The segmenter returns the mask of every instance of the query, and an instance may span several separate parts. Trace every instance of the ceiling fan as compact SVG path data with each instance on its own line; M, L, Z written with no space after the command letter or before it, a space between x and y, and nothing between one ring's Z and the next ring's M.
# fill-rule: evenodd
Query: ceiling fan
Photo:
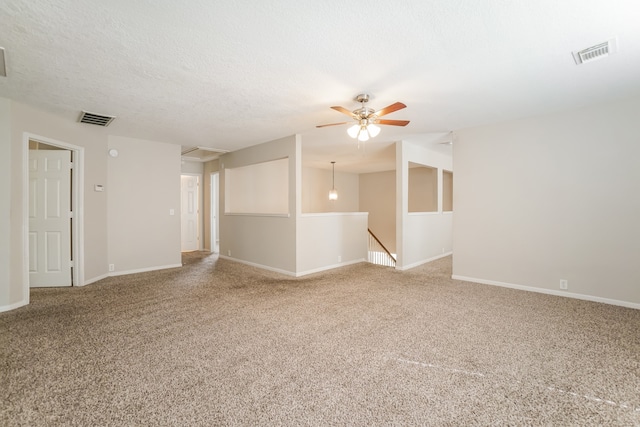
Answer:
M357 123L350 127L347 132L351 137L363 142L378 135L380 131L379 125L405 126L410 122L407 120L397 120L379 119L383 116L407 107L404 103L397 102L377 111L364 105L369 101L370 96L367 94L360 94L354 99L361 103L361 107L352 111L340 106L332 106L330 108L352 117ZM341 125L349 123L349 121L320 125L315 126L319 128L330 126Z

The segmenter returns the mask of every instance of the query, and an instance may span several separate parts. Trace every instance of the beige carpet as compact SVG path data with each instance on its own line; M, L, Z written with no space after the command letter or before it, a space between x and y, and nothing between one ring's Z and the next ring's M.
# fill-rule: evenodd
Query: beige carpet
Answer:
M110 278L83 288L32 290L30 306L0 315L0 426L211 425L302 425L317 426L340 425L577 425L640 425L640 311L607 305L450 280L451 258L446 258L404 273L364 263L302 278L289 278L197 252L186 255L184 268Z

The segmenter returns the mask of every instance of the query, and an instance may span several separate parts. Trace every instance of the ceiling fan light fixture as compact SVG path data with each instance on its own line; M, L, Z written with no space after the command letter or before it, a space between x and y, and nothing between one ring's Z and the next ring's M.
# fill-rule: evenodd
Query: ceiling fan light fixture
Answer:
M366 126L362 126L358 135L358 140L362 142L364 142L368 141L370 136Z
M360 132L361 126L358 124L354 124L354 125L348 128L347 131L348 135L352 138L357 138L358 136L359 130Z
M371 124L367 126L367 129L369 133L372 138L377 136L380 132L380 127L374 124Z
M381 130L378 125L406 126L410 122L407 120L398 120L378 119L381 117L407 107L402 102L396 102L382 109L377 111L364 105L370 98L368 94L361 94L356 97L356 101L361 103L361 108L352 111L340 106L332 106L331 109L349 116L357 122L348 128L347 132L350 137L356 139L360 142L364 142L379 135ZM318 128L330 126L346 124L346 122L317 125Z

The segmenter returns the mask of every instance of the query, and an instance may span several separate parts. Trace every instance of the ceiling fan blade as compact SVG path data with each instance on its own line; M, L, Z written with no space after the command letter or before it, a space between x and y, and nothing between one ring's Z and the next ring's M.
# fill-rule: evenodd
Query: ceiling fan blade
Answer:
M347 123L349 122L342 122L338 123L326 124L321 125L317 125L316 128L319 128L331 126L342 125Z
M387 114L397 111L401 109L406 108L406 105L400 102L396 102L396 103L390 105L376 112L376 116L380 117Z
M346 109L346 108L339 106L332 106L330 108L342 113L348 115L352 117L356 117L356 115L351 111Z
M387 120L381 119L383 120L377 120L376 122L377 124L386 125L401 126L405 126L411 122L407 120Z

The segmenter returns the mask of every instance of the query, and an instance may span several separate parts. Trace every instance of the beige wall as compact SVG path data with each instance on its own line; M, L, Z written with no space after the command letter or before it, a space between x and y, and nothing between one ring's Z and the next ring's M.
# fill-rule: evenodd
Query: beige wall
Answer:
M21 281L13 280L11 276L15 276L15 271L22 265L12 258L12 251L11 238L12 230L19 230L11 215L12 161L11 120L11 103L8 99L0 98L0 151L3 155L0 155L0 310L3 311L17 304L26 303L22 301L24 296Z
M360 174L359 179L359 210L369 213L369 227L378 238L392 254L396 252L396 171L387 171L371 173Z
M405 140L396 143L396 194L401 195L396 200L396 229L397 269L409 269L452 252L452 213L442 213L442 173L444 169L453 171L452 156L426 148L418 141ZM409 166L412 162L437 169L438 179L438 207L436 212L422 213L409 213Z
M220 252L223 257L230 257L243 262L286 273L295 274L296 268L296 219L301 210L300 200L301 160L300 150L301 142L299 135L295 135L225 154L220 157L220 212L225 212L220 217ZM225 201L225 191L226 167L231 169L288 157L289 171L288 205L290 210L289 215L226 214Z
M109 136L109 148L116 148L119 153L118 157L108 159L108 184L105 190L108 196L108 264L115 264L115 274L178 266L181 266L180 241L180 177L181 171L180 146L124 137Z
M332 171L329 170L305 167L302 171L302 213L352 212L359 212L359 175L351 173L335 172L335 186L338 192L338 200L332 201L328 199L328 194L332 187Z
M204 166L203 162L198 162L181 160L181 173L186 174L203 174L204 172Z
M408 185L408 208L409 212L438 212L438 169L410 162L409 164Z
M143 142L108 136L109 129L77 123L76 117L58 117L17 102L0 99L0 147L3 151L0 162L0 255L7 253L0 262L0 311L15 308L28 302L29 289L24 255L26 251L23 228L28 226L24 195L26 186L23 162L28 154L25 136L83 148L84 177L82 217L84 226L84 283L91 283L109 275L108 263L117 263L117 268L137 270L160 267L170 264L180 264L179 189L180 161L179 144L175 146L148 141ZM116 159L110 158L107 154L109 145L119 149L121 155ZM175 205L177 215L168 220L168 205ZM103 185L104 192L94 191L94 185ZM114 205L108 205L107 198L115 197ZM111 160L120 160L120 165L108 164ZM117 252L116 247L124 248L122 253ZM174 229L171 221L177 221Z
M640 138L640 97L626 100L548 115L459 131L454 147L455 168L454 175L454 277L468 280L560 294L559 279L568 279L568 295L630 305L640 309L640 228L637 223L640 216Z
M320 214L305 214L299 217L297 231L297 266L296 275L303 275L326 269L363 261L367 260L367 213L322 213Z
M24 196L26 185L23 164L28 154L27 146L24 141L26 133L35 138L39 137L84 148L84 230L84 281L88 282L106 275L107 271L106 257L107 247L106 194L93 191L94 184L106 185L106 164L107 140L105 128L83 125L70 118L61 118L20 103L4 100L4 106L9 101L10 109L10 141L6 141L6 128L4 134L4 144L10 146L10 168L11 198L2 202L9 204L11 213L10 224L11 233L9 246L11 253L9 284L2 284L3 289L8 289L8 299L0 302L0 310L4 307L12 307L28 302L28 279L25 275L26 268L23 256L26 250L24 238L23 227L28 227Z
M270 214L286 214L290 213L289 200L289 188L290 184L289 173L291 159L287 158L277 159L236 167L232 167L227 163L225 170L225 213Z
M453 173L450 171L443 170L442 177L442 189L443 187L442 204L443 204L442 209L444 211L453 211Z

